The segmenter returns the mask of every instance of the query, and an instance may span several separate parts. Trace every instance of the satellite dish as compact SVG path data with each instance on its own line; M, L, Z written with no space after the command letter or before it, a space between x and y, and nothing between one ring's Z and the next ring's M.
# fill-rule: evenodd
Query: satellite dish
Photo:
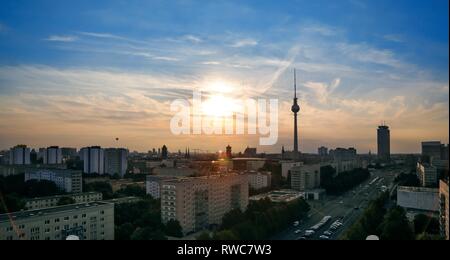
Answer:
M73 235L69 235L66 239L67 240L80 240L78 236Z
M371 241L376 241L380 240L378 236L374 235L369 235L371 236L368 236L366 240Z

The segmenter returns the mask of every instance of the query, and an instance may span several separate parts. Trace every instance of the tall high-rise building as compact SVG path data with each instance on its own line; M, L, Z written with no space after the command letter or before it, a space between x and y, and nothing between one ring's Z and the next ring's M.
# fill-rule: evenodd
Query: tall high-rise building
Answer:
M88 174L104 174L104 150L99 146L95 146L91 147L81 148L80 153L81 160L85 161L84 162L84 172Z
M105 167L104 169L107 174L112 175L119 174L122 178L126 173L126 172L128 165L127 156L128 158L128 153L127 149L121 148L111 148L109 149L105 149L104 152Z
M9 161L11 165L27 165L31 164L30 155L30 148L29 148L25 145L18 145L10 149L9 157Z
M296 78L296 70L294 70L294 94L293 105L291 109L291 110L294 114L294 149L293 151L294 155L294 160L298 160L299 158L298 136L298 112L300 111L300 107L298 103L297 93Z
M386 162L390 161L390 132L389 127L385 125L382 125L378 127L377 134L378 154L378 159L382 161Z
M62 153L62 157L65 159L68 159L77 157L77 149L75 148L64 147L62 148L61 149Z
M327 156L328 154L328 148L323 146L321 147L319 147L318 150L318 155L321 156Z
M168 159L168 149L166 145L162 145L164 146L161 148L161 155L162 159Z
M422 142L422 156L423 156L429 157L430 161L432 159L437 159L437 160L441 159L442 151L442 146L440 141L425 141L427 142Z
M316 164L314 165L304 165L295 167L291 169L291 188L298 191L302 191L302 192L318 188L320 187L320 164Z
M43 163L49 165L62 164L62 150L57 146L52 146L47 148L46 149L44 153L43 162Z

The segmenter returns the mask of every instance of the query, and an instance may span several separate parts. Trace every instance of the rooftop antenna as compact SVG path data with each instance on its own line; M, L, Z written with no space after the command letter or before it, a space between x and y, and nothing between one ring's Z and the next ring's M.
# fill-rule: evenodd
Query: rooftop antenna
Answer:
M295 94L295 98L297 98L297 94L296 89L297 91L296 80L296 70L294 67L294 84Z

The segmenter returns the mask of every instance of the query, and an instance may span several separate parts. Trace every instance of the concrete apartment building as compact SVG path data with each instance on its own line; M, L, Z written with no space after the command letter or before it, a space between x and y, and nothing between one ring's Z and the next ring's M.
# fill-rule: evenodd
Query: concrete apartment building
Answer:
M100 175L104 174L104 151L101 147L97 146L91 146L93 147L88 147L80 149L80 157L82 161L83 159L84 165L84 173L91 174L100 174Z
M146 185L145 183L146 189L146 194L151 196L155 199L160 199L161 191L161 185L163 181L171 180L175 179L175 177L165 176L161 176L147 175L146 178Z
M47 165L63 164L62 163L62 150L57 146L52 146L47 148L46 148L43 154L43 163Z
M88 192L86 193L70 194L45 197L40 197L32 199L26 201L25 208L28 210L34 210L48 208L56 207L61 198L66 198L66 197L70 198L74 200L76 204L87 203L98 201L102 201L103 197L102 193L98 192Z
M291 188L297 191L305 192L306 191L315 189L320 187L320 172L321 164L316 164L314 165L304 165L297 167L291 168Z
M438 173L437 168L425 163L418 162L416 167L417 171L417 175L423 187L434 187L438 185Z
M127 159L128 155L128 150L127 150L123 148L109 148L104 150L104 170L106 174L113 175L118 174L122 177L125 175L128 167L128 163Z
M76 235L82 240L114 240L114 203L96 202L88 204L78 204L35 210L24 211L0 215L0 240L64 240L70 235Z
M255 190L258 190L272 186L271 185L271 173L269 172L259 172L251 171L245 173L248 175L249 187Z
M162 221L166 223L171 220L178 220L185 234L199 231L215 225L220 225L225 214L233 209L239 208L244 212L248 205L248 177L244 174L238 174L231 173L224 175L218 175L206 177L189 178L185 178L163 181L161 187L161 209Z
M25 182L31 180L35 180L39 181L44 180L50 181L55 183L57 187L64 191L68 193L82 193L82 173L79 171L70 170L52 169L29 169L25 171Z
M31 164L30 155L31 150L25 145L19 145L10 149L9 154L9 164L12 165L29 165Z
M441 180L440 183L439 193L440 203L440 223L441 235L447 239L448 241L449 239L449 185L448 180Z
M397 205L407 209L424 211L435 212L439 212L439 190L434 188L414 187L409 187L399 186L397 189Z

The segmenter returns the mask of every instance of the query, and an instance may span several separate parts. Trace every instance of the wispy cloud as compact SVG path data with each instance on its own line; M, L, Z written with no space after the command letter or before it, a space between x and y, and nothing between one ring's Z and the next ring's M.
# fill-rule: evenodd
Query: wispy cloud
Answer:
M388 35L384 35L383 38L384 39L387 41L393 42L400 43L404 42L404 39L402 35L396 34L386 34Z
M182 39L193 43L200 43L204 41L199 37L192 35L186 35L182 37Z
M253 46L254 46L258 45L258 41L255 40L250 38L246 38L248 39L242 39L238 40L231 45L231 47L238 48Z
M52 35L45 39L46 41L57 42L73 42L77 40L78 38L74 36L66 35Z

